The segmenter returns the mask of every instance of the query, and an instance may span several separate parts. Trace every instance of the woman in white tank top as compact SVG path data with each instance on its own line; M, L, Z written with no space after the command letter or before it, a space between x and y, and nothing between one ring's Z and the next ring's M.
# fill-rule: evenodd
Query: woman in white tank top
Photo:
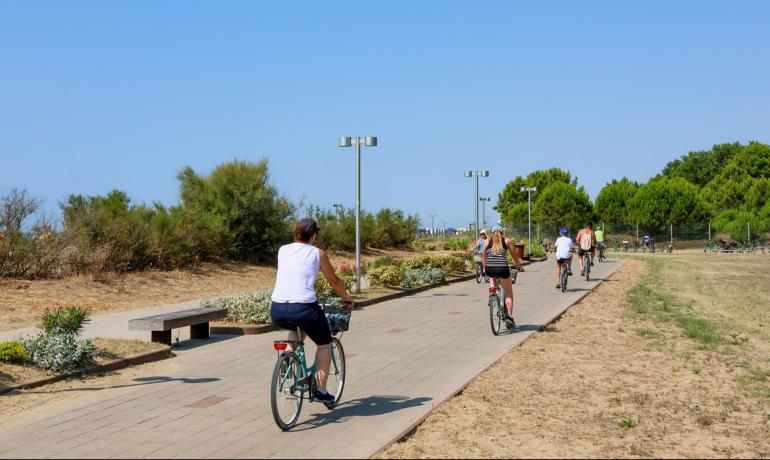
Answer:
M328 322L317 300L315 289L315 283L319 270L323 273L330 284L340 296L343 302L352 310L354 304L343 283L337 276L326 253L313 245L320 229L313 219L302 219L295 227L295 242L281 247L278 253L278 269L275 287L272 296L271 316L273 324L289 331L289 341L298 340L296 330L298 326L317 345L316 358L318 389L314 398L322 402L334 401L334 396L326 392L326 383L331 363L331 335Z

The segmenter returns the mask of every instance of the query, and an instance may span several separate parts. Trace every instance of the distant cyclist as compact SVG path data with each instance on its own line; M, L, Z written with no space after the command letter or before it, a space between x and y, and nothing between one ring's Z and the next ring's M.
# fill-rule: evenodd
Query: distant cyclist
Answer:
M578 247L578 254L582 277L585 273L585 269L583 261L583 256L590 251L590 264L593 265L595 255L596 243L596 237L591 225L589 222L586 227L580 230L577 235L576 240Z
M482 274L483 272L483 261L482 252L483 254L485 244L488 238L485 229L480 229L480 236L475 245L469 250L473 252L474 263L477 265L482 265Z
M512 242L509 238L505 238L501 229L497 226L493 228L493 234L485 243L483 255L483 263L484 271L490 280L490 288L495 289L495 278L499 278L505 294L506 315L505 322L508 329L515 327L515 322L512 316L513 310L513 298L512 279L507 257L509 252L511 252L517 270L523 271L521 261L515 251L509 249L514 247Z
M557 283L556 288L561 289L560 271L563 264L568 264L568 274L572 275L571 271L572 259L572 252L574 245L572 239L568 237L569 233L568 228L563 228L559 231L561 236L555 241L556 255L556 261L557 269L556 273L557 277Z
M597 248L599 252L599 254L603 256L606 251L607 247L606 248L604 237L604 233L601 227L597 226L597 228L594 232L596 239Z
M332 340L328 321L318 302L315 290L316 277L320 270L348 308L352 309L354 304L343 283L336 274L326 253L313 245L321 229L313 219L304 219L295 224L295 242L281 247L278 253L278 267L276 281L272 296L271 315L273 324L289 331L288 341L302 340L297 335L298 326L316 344L317 386L315 400L325 403L333 402L336 397L327 392L326 385L331 363L331 351L330 344Z

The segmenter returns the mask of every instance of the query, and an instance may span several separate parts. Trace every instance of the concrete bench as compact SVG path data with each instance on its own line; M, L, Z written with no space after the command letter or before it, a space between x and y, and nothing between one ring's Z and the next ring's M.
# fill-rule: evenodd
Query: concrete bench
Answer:
M162 343L167 345L171 345L171 330L187 326L190 326L190 338L195 339L205 339L209 338L209 321L224 319L227 315L227 308L218 309L212 308L194 308L170 313L129 320L129 330L140 330L151 331L151 338L152 342Z

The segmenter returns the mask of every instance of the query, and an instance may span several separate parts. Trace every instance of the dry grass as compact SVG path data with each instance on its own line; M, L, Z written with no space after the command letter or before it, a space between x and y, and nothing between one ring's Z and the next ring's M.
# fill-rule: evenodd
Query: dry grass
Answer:
M43 280L25 281L0 279L0 331L35 325L44 309L55 302L66 305L90 306L97 314L101 313L164 305L203 298L230 295L262 289L271 289L275 281L275 267L236 263L204 264L192 271L178 270L164 272L150 271L118 275L111 273L73 277L60 280ZM385 250L370 250L363 254L364 261L372 262L377 258L387 255L397 260L414 255L414 251ZM355 259L353 253L333 252L329 256L335 266L345 263L351 264ZM432 251L431 254L440 254L447 251Z
M381 454L380 458L544 457L765 457L770 455L770 392L763 393L768 386L767 331L765 320L770 292L769 258L736 258L689 253L656 258L658 274L652 278L644 262L633 259L570 311L547 333L538 333L473 382L463 394L440 406L408 441L394 445ZM650 296L667 296L680 316L705 320L720 338L719 346L707 347L695 339L686 338L677 320L665 321L662 312L637 313L626 299L630 287L641 280L650 290Z

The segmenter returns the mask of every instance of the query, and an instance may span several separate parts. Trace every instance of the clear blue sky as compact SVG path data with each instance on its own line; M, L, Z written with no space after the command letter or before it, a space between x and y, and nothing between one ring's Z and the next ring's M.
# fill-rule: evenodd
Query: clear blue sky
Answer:
M593 199L607 180L625 175L643 182L676 156L722 142L770 139L770 1L515 2L511 1L375 2L159 1L0 1L0 194L21 187L44 199L50 210L69 193L95 195L121 188L137 201L176 203L178 190L175 175L186 164L205 174L222 161L270 159L273 182L292 199L330 207L335 202L354 205L354 151L337 147L339 135L378 135L381 146L363 151L363 203L366 208L394 207L458 227L473 219L473 182L463 177L464 169L489 169L492 177L482 180L482 194L494 197L509 179L536 169L557 166L576 174Z

